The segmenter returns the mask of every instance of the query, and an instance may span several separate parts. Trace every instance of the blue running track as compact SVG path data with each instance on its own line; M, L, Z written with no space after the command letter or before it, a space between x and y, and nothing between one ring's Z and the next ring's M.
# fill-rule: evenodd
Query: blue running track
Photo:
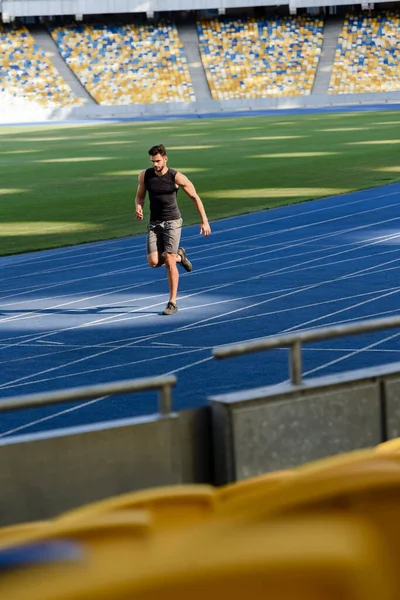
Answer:
M287 380L287 349L277 350L219 362L211 358L212 347L268 335L398 314L400 303L400 184L387 186L213 222L213 232L209 239L200 238L198 226L184 228L182 241L195 268L191 274L181 271L178 315L160 316L168 298L165 270L146 267L144 235L36 253L1 258L2 276L0 287L0 398L82 385L170 373L175 373L179 381L174 391L174 408L178 410L204 405L208 395ZM151 413L156 411L156 394L146 393L0 415L0 437ZM320 375L400 360L400 331L391 330L304 346L304 370L307 376Z

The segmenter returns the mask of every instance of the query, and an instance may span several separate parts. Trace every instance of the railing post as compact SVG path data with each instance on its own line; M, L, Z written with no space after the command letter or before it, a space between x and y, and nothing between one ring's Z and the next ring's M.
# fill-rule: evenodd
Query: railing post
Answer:
M292 385L300 385L302 382L302 347L301 340L297 340L292 342L290 349L290 377Z
M159 391L159 413L163 416L167 416L171 413L172 409L172 402L171 385L167 384L161 387Z

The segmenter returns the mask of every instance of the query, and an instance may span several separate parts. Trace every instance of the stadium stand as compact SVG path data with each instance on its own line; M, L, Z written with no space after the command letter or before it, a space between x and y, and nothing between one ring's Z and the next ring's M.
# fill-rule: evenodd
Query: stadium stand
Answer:
M140 25L115 26L111 25L75 25L51 28L51 35L57 44L64 59L90 94L100 104L109 105L147 104L173 102L189 102L195 100L186 60L175 25L161 23Z
M0 104L4 100L5 105L10 105L10 99L14 99L16 105L20 106L24 101L37 104L46 108L82 105L82 100L76 97L72 91L56 70L51 62L39 48L25 27L11 27L0 25Z
M214 100L309 95L311 91L322 46L323 32L323 21L319 18L301 16L267 20L246 19L202 21L198 23L198 30L202 60Z
M218 597L225 592L235 599L247 594L266 594L289 600L331 600L341 598L348 600L393 599L399 596L400 582L397 572L400 477L400 458L396 452L380 456L375 447L319 460L288 471L269 474L277 483L268 489L262 477L250 478L245 489L242 482L220 488L198 485L167 487L136 492L89 505L47 521L0 529L0 588L7 600L23 600L28 589L31 600L111 598L121 600L133 597L150 599L163 597L176 599ZM201 511L180 522L178 516L188 500Z
M383 13L368 15L348 16L345 21L342 33L339 39L328 93L333 94L400 91L400 80L398 76L400 68L400 14L388 11Z

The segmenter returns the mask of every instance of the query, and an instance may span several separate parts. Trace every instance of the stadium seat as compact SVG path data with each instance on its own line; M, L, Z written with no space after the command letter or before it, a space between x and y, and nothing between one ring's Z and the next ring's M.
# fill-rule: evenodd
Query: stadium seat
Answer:
M84 520L88 517L124 510L143 509L150 512L154 529L176 529L181 528L214 515L216 509L217 499L213 486L204 485L175 485L134 492L109 498L67 512L59 516L59 522L67 522L73 520Z
M385 454L400 453L400 438L396 438L383 442L376 447L375 451L379 454Z
M298 476L288 480L285 484L269 490L267 494L259 493L227 503L224 517L227 522L237 523L260 523L273 521L290 516L297 516L307 514L325 514L332 511L341 514L353 515L366 520L380 533L390 549L393 560L397 562L397 557L400 553L400 455L378 455L373 450L362 454L354 453L359 456L351 462L349 454L341 463L339 457L335 460L320 461L315 465L306 466L298 470ZM400 595L400 580L398 592Z
M308 16L301 16L276 19L214 19L210 21L200 21L197 26L202 60L212 95L215 100L307 95L311 92L322 47L323 33L323 20Z
M392 11L384 11L380 13L353 15L346 16L342 32L339 38L328 93L335 94L396 91L400 90L400 80L398 76L400 65L400 49L399 45L400 33L400 14Z
M224 504L231 501L234 501L238 498L246 498L253 493L265 493L295 476L296 476L296 470L281 470L268 473L258 476L225 485L217 489L216 493L220 507L220 510L224 511Z
M47 527L49 523L48 521L31 521L33 522L22 523L14 525L6 526L0 528L0 544L17 536L33 533L35 533Z
M88 543L93 542L103 541L109 537L118 536L141 539L154 530L151 516L148 511L140 510L121 511L108 514L88 515L85 519L66 521L54 519L37 526L15 527L15 531L10 527L8 533L4 537L0 536L0 549L22 544L35 543L45 540L70 538L69 539L81 540Z
M353 517L328 515L322 517L309 515L260 525L255 528L236 529L217 534L197 532L172 549L167 538L154 552L144 552L140 555L132 555L128 547L114 547L114 553L87 555L83 552L81 561L62 561L31 566L20 566L1 575L1 590L7 600L25 600L28 589L30 600L153 600L158 599L188 600L218 599L225 595L233 600L245 598L278 598L284 600L394 600L394 575L390 568L384 542L368 524Z
M41 107L48 108L68 106L79 106L83 104L82 100L76 96L55 68L50 60L37 45L26 27L17 27L0 25L0 45L2 50L0 54L0 104L3 93L9 106L11 98L16 100L16 105L21 106L21 101L26 101L27 104L35 104Z
M336 501L338 497L350 496L367 491L378 495L387 487L400 494L400 455L378 455L374 448L365 450L350 452L308 463L295 469L296 476L287 478L284 485L275 486L265 494L263 488L249 495L238 495L236 499L227 504L226 513L238 514L242 512L251 520L262 515L267 516L283 513L307 504L317 502L324 506Z
M79 597L78 593L80 589L93 590L93 598L100 598L103 579L108 580L111 575L118 582L121 567L123 572L135 573L140 560L153 555L153 543L154 539L151 516L147 511L121 511L113 513L98 515L81 520L60 522L55 520L39 531L19 535L0 544L0 570L2 553L21 550L22 555L26 550L38 548L39 556L35 563L28 563L26 567L22 563L12 569L0 571L0 598L25 598L28 587L31 598L50 598ZM40 555L41 547L51 544L71 544L74 551L74 557L58 557L57 545L54 559L46 553L42 561ZM76 596L68 595L71 589Z
M50 32L64 59L87 90L98 103L104 105L117 105L190 102L195 100L193 89L186 59L176 26L172 24L157 22L140 25L92 25L88 24L52 27Z
M278 598L282 600L315 600L387 598L393 597L392 572L387 568L385 548L378 536L365 524L353 519L326 516L325 518L306 517L268 524L255 528L226 533L220 538L212 536L203 546L194 538L193 549L185 551L185 564L180 566L178 560L172 561L159 571L132 586L132 591L136 600L155 600L161 597L173 600L201 600L206 597L217 599L226 595L233 600L245 597L256 598Z

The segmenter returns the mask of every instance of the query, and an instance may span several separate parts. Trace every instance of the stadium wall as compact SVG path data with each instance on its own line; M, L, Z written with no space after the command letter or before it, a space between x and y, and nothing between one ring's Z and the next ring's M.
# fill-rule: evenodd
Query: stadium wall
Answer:
M331 95L325 94L312 94L308 96L256 99L216 101L202 101L186 103L174 103L120 106L109 106L93 105L71 108L47 109L33 105L2 107L0 114L0 124L17 123L30 123L48 121L114 119L164 117L168 118L191 115L195 116L213 114L219 114L251 112L285 109L319 109L323 108L364 106L378 107L400 107L400 92L389 92L385 93L374 93Z
M169 0L167 7L163 0L14 0L3 0L2 5L3 18L16 17L28 17L74 15L133 13L152 13L170 11L213 10L232 8L248 8L270 6L276 5L276 0ZM288 5L290 0L283 0L281 5Z
M228 9L237 9L271 6L276 6L276 0L169 0L167 7L163 0L0 0L0 4L2 8L3 20L16 17L27 17L104 14L133 13L144 13L148 14L169 11L218 10L222 12ZM342 5L348 5L350 0L281 0L280 6L290 5L291 10L302 7L318 7ZM374 4L382 3L386 0L375 0Z

